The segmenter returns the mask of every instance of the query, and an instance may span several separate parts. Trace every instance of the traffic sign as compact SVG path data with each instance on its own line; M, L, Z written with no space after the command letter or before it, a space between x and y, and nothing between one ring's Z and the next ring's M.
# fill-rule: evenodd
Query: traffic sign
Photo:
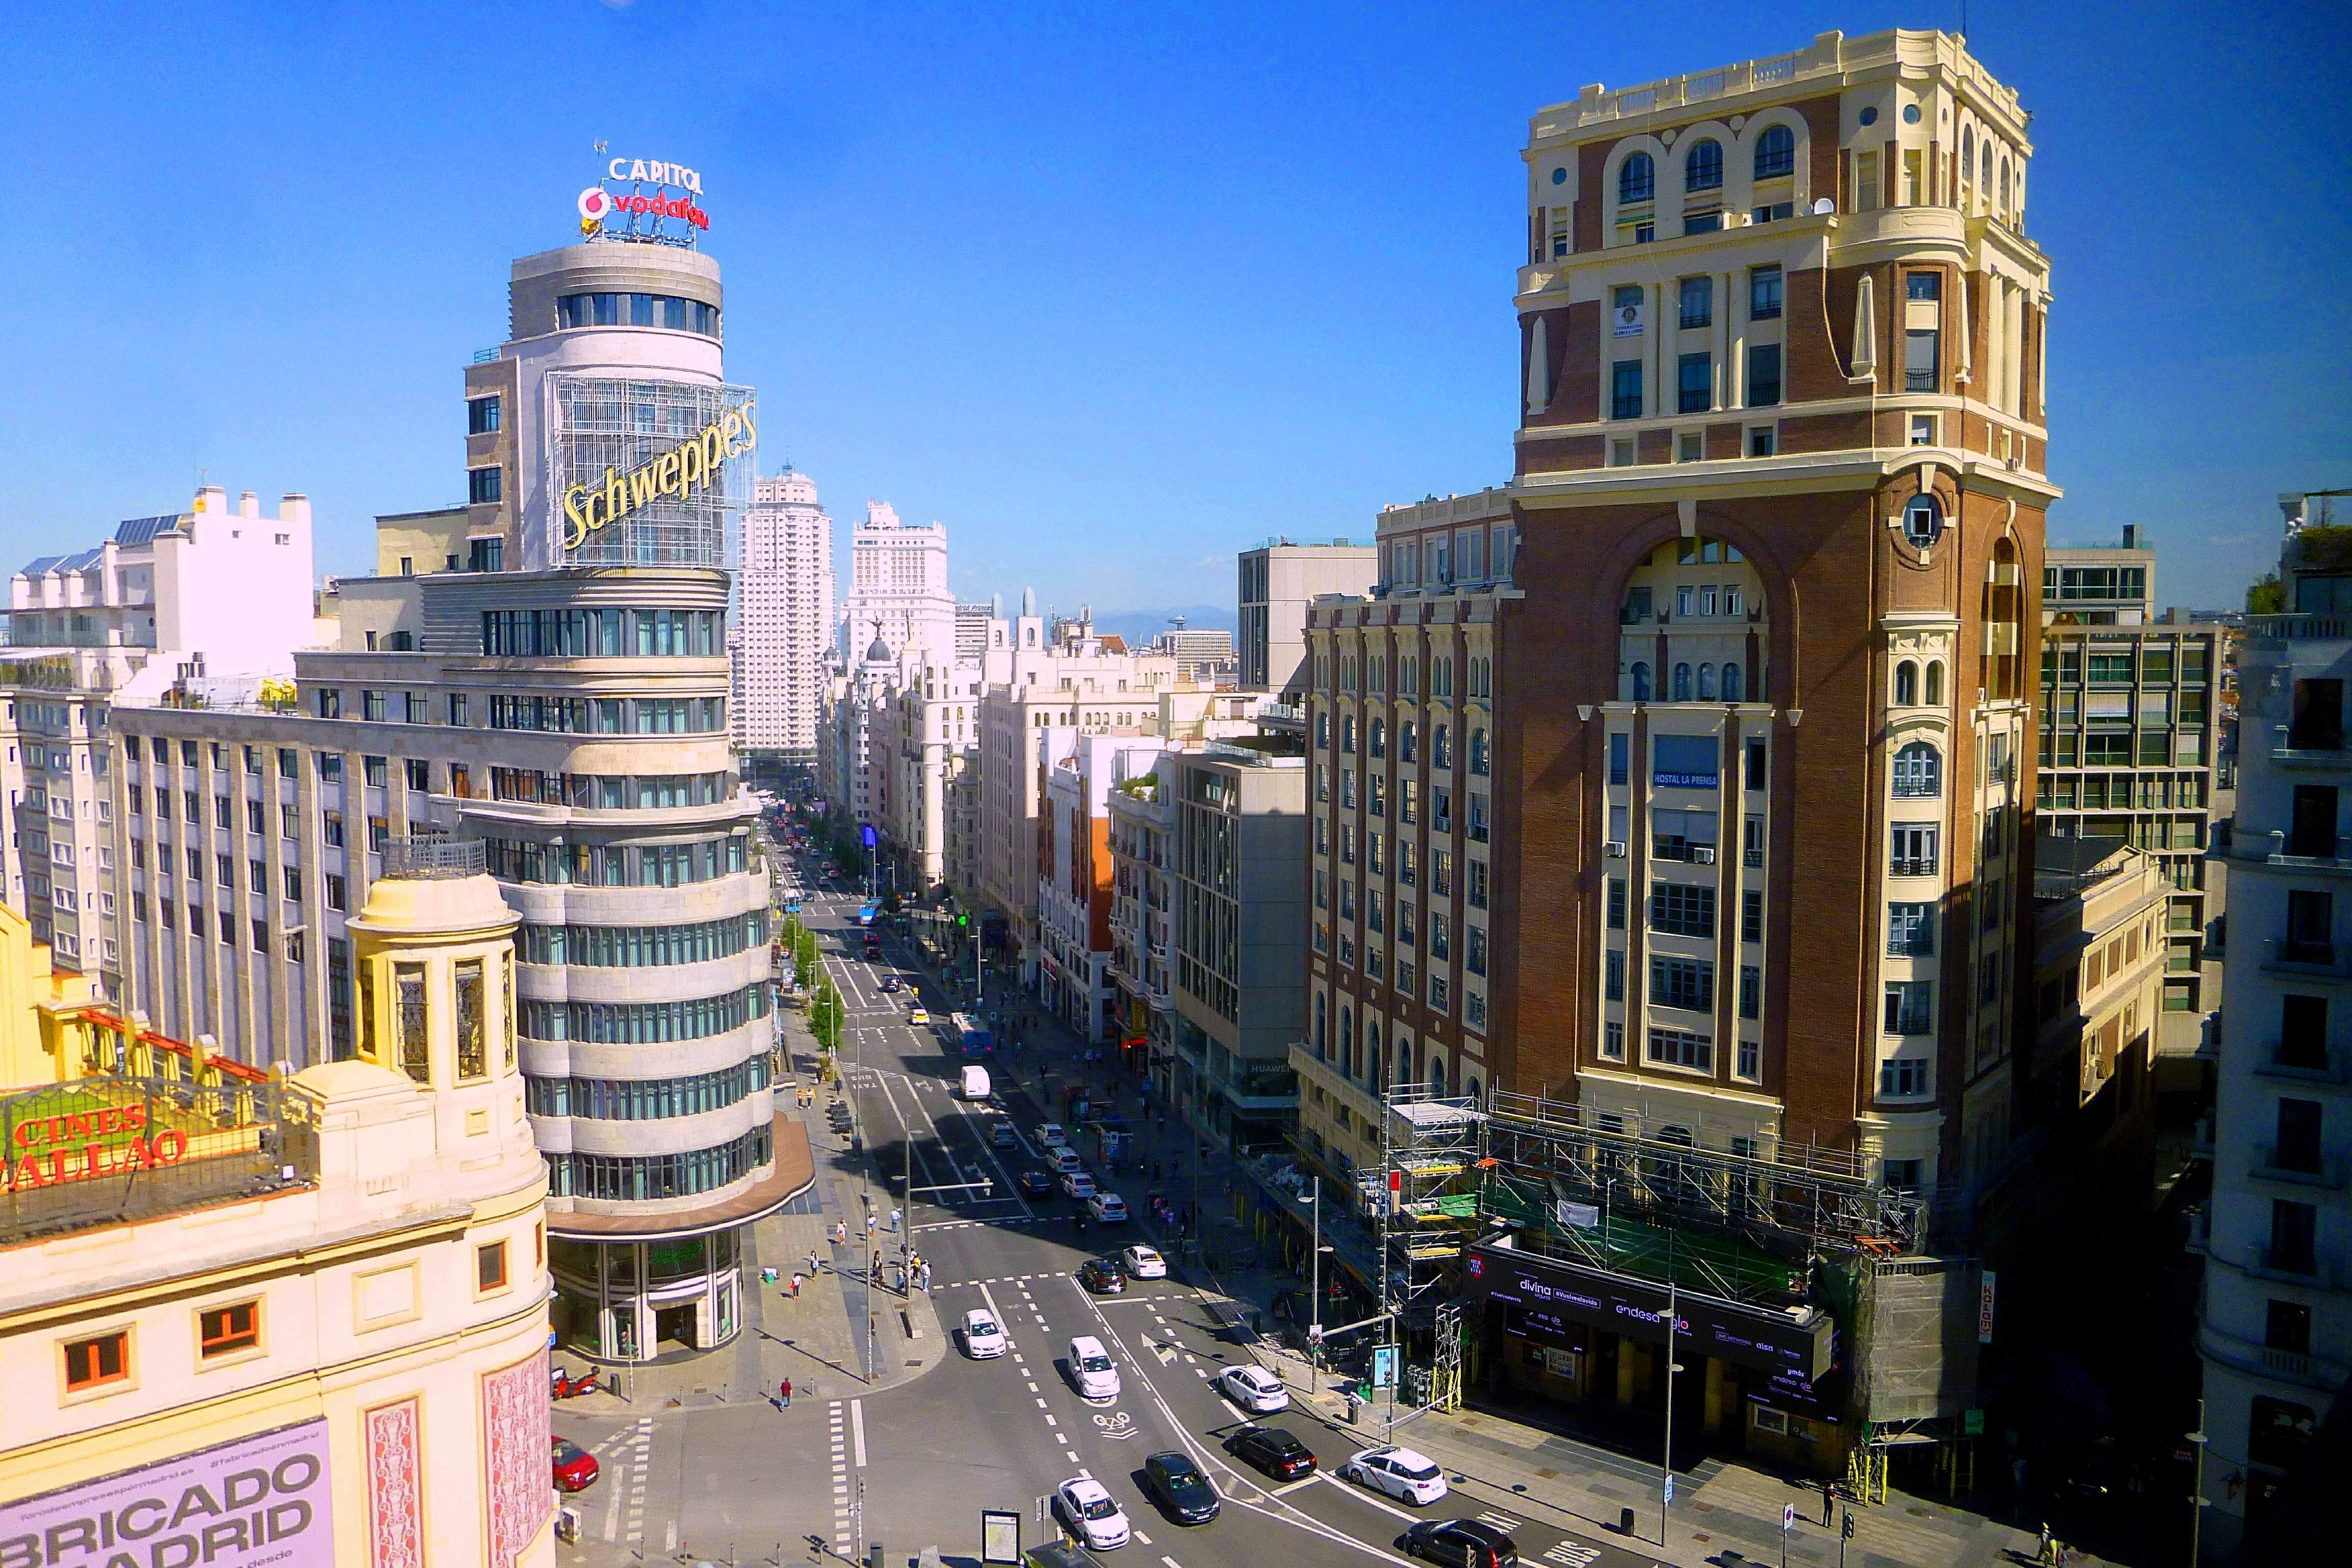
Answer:
M1791 1532L1796 1525L1797 1511L1794 1504L1784 1504L1783 1516L1783 1533Z
M1664 1502L1670 1507L1674 1500L1675 1490L1675 1483L1673 1476L1670 1472L1664 1479Z

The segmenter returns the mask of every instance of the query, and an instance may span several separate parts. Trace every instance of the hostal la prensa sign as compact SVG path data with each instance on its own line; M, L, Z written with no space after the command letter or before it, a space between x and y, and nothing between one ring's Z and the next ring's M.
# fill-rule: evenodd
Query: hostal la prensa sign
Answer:
M572 484L562 495L567 525L564 545L567 552L579 549L590 533L625 518L656 500L683 498L722 481L725 464L756 444L756 399L726 412L680 445L626 471L607 466L601 485Z

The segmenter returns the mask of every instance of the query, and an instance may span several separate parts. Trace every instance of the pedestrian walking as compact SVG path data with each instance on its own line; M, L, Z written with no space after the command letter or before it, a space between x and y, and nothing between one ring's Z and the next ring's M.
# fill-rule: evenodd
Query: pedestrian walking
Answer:
M866 1217L866 1229L870 1239L878 1227L878 1216L869 1213Z
M802 1273L795 1271L790 1278L788 1291L788 1299L796 1300L804 1278Z
M902 1210L894 1206L890 1213L890 1227L893 1234L898 1234L901 1228Z
M780 1385L780 1409L789 1407L791 1404L793 1389L792 1380L788 1377L782 1380Z
M919 1288L927 1294L931 1290L932 1269L930 1264L925 1262L921 1267L919 1273Z

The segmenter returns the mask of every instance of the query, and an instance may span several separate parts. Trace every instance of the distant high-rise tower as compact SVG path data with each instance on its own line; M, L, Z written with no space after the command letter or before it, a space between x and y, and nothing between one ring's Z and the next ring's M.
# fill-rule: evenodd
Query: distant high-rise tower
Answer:
M845 654L854 654L870 631L876 631L894 658L910 641L921 647L929 659L944 665L953 662L956 644L956 609L948 586L947 542L943 524L906 525L888 503L869 500L866 515L853 531L853 582L842 618L847 629L843 645Z
M734 720L738 742L755 763L786 767L813 763L834 600L832 524L811 478L788 467L782 474L755 481L753 504L743 515L743 554L738 584L740 614L734 660Z

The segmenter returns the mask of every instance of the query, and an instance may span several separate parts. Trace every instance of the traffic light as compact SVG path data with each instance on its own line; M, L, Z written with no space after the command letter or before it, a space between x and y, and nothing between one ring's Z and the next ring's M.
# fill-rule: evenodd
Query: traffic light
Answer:
M1843 1515L1841 1532L1842 1540L1853 1540L1856 1532L1855 1520L1853 1514L1849 1511Z
M959 910L957 917L957 924L959 928L968 927L970 920L969 912Z

